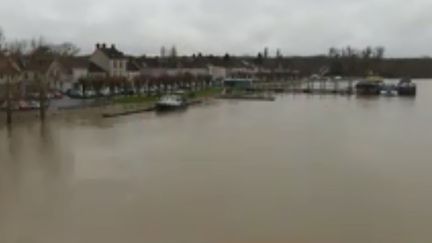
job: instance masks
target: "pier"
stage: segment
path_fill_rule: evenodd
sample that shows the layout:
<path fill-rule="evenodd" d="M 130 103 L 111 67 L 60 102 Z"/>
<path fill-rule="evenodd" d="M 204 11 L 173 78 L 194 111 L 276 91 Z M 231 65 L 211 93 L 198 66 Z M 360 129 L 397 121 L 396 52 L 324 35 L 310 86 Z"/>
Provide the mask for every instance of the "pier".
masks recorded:
<path fill-rule="evenodd" d="M 156 107 L 154 103 L 151 103 L 143 107 L 129 109 L 125 110 L 108 112 L 102 114 L 103 119 L 104 118 L 114 118 L 118 117 L 131 115 L 149 112 L 155 111 Z M 187 102 L 187 106 L 189 106 L 198 105 L 203 103 L 203 99 L 193 99 L 188 101 Z"/>
<path fill-rule="evenodd" d="M 327 95 L 344 95 L 365 94 L 356 86 L 360 83 L 359 80 L 365 80 L 360 78 L 356 79 L 352 78 L 348 79 L 326 79 L 323 78 L 319 79 L 310 79 L 276 82 L 255 82 L 249 87 L 246 90 L 250 92 L 261 93 L 283 93 L 304 94 Z M 413 83 L 409 83 L 405 85 L 400 85 L 382 82 L 371 83 L 378 88 L 376 95 L 395 96 L 416 96 L 416 85 Z"/>

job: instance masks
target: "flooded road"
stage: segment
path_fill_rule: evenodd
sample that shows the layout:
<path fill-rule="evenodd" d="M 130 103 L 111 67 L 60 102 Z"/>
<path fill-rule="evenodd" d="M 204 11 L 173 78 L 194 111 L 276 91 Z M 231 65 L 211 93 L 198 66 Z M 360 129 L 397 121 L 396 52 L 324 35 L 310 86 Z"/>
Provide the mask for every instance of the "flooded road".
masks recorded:
<path fill-rule="evenodd" d="M 0 127 L 0 243 L 142 243 L 265 243 L 382 243 L 431 242 L 430 227 L 432 223 L 432 135 L 430 128 L 432 121 L 432 81 L 419 81 L 419 95 L 414 99 L 396 97 L 390 98 L 361 99 L 357 97 L 305 95 L 287 95 L 279 97 L 276 102 L 239 102 L 221 101 L 179 113 L 160 115 L 149 113 L 115 119 L 78 120 L 55 120 L 43 125 L 36 123 L 23 123 L 10 130 Z"/>

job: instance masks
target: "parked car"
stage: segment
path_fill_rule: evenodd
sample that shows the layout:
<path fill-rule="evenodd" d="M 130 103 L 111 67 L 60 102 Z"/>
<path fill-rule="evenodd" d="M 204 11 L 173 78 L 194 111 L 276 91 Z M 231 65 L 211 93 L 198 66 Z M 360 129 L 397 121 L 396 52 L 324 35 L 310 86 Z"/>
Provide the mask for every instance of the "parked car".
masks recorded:
<path fill-rule="evenodd" d="M 116 95 L 117 95 L 121 94 L 121 90 L 119 88 L 115 87 L 113 90 L 113 94 Z"/>
<path fill-rule="evenodd" d="M 80 90 L 75 89 L 71 89 L 67 91 L 67 95 L 71 98 L 83 98 L 84 96 L 82 91 Z"/>
<path fill-rule="evenodd" d="M 102 88 L 99 92 L 99 96 L 101 96 L 106 97 L 111 95 L 111 92 L 109 88 L 107 86 L 106 88 Z"/>
<path fill-rule="evenodd" d="M 58 90 L 54 90 L 49 93 L 52 94 L 53 98 L 56 99 L 62 99 L 64 96 L 62 92 Z"/>
<path fill-rule="evenodd" d="M 121 90 L 121 94 L 124 95 L 134 95 L 136 92 L 134 88 L 132 87 L 126 87 L 119 89 Z"/>
<path fill-rule="evenodd" d="M 33 100 L 31 100 L 28 102 L 28 106 L 29 108 L 34 110 L 35 109 L 40 109 L 41 105 L 40 107 L 40 102 Z"/>
<path fill-rule="evenodd" d="M 93 90 L 86 90 L 84 93 L 84 97 L 87 98 L 91 98 L 96 97 L 96 92 Z"/>

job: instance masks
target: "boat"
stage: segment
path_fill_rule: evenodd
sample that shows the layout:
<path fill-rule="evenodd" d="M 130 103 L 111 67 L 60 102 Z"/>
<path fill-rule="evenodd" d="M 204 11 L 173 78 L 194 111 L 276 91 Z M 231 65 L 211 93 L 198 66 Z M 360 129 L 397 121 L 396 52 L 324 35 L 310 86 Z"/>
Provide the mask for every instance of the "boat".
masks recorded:
<path fill-rule="evenodd" d="M 384 83 L 382 79 L 378 77 L 371 77 L 364 80 L 359 81 L 356 85 L 356 90 L 357 94 L 362 95 L 380 95 Z"/>
<path fill-rule="evenodd" d="M 385 96 L 392 97 L 397 96 L 398 94 L 396 85 L 392 84 L 383 84 L 381 88 L 381 94 Z"/>
<path fill-rule="evenodd" d="M 170 94 L 172 95 L 166 95 L 162 96 L 158 102 L 156 104 L 156 110 L 159 111 L 167 111 L 172 110 L 183 109 L 187 107 L 187 103 L 185 98 L 183 96 L 175 94 Z"/>
<path fill-rule="evenodd" d="M 414 84 L 410 78 L 404 78 L 398 83 L 397 87 L 397 91 L 400 96 L 414 96 L 416 95 L 417 87 L 415 83 Z"/>

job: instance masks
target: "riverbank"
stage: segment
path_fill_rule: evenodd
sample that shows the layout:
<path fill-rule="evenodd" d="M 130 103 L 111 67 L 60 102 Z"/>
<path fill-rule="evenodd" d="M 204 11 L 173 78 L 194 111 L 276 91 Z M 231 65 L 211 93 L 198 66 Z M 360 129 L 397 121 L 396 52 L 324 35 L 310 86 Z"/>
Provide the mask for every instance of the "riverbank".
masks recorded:
<path fill-rule="evenodd" d="M 108 118 L 112 118 L 122 116 L 124 116 L 141 113 L 154 111 L 157 100 L 161 97 L 157 96 L 143 97 L 137 96 L 132 97 L 124 97 L 114 100 L 114 103 L 121 104 L 128 108 L 118 111 L 111 111 L 103 113 L 101 117 Z M 221 93 L 221 89 L 215 88 L 211 88 L 213 89 L 209 89 L 198 91 L 190 92 L 185 94 L 188 100 L 188 105 L 195 105 L 203 103 L 206 100 L 216 97 Z M 139 107 L 133 107 L 138 104 L 142 106 Z"/>
<path fill-rule="evenodd" d="M 57 107 L 48 109 L 46 115 L 46 119 L 55 119 L 59 118 L 74 119 L 90 118 L 88 119 L 100 118 L 107 114 L 128 114 L 139 113 L 139 111 L 151 111 L 157 101 L 160 97 L 158 94 L 153 96 L 128 96 L 118 97 L 102 102 L 95 100 L 94 103 L 88 103 L 81 105 L 76 105 L 68 107 Z M 195 103 L 199 103 L 208 99 L 212 99 L 221 93 L 221 88 L 210 88 L 208 89 L 186 93 L 189 99 Z M 38 110 L 31 111 L 15 111 L 12 115 L 13 123 L 20 122 L 24 122 L 38 120 L 40 119 L 40 114 Z M 6 120 L 6 112 L 0 112 L 0 125 L 4 125 Z"/>
<path fill-rule="evenodd" d="M 154 95 L 152 96 L 129 96 L 117 97 L 113 99 L 113 103 L 116 104 L 126 104 L 124 105 L 132 104 L 153 103 L 154 103 L 162 96 L 160 95 Z M 203 98 L 211 98 L 221 93 L 222 89 L 220 88 L 210 88 L 206 89 L 197 91 L 190 91 L 185 93 L 185 96 L 190 99 Z"/>

